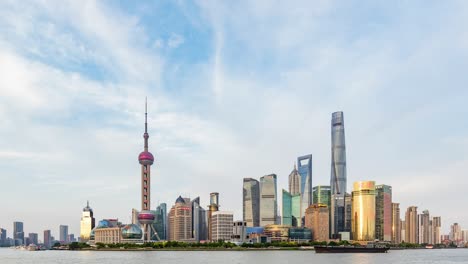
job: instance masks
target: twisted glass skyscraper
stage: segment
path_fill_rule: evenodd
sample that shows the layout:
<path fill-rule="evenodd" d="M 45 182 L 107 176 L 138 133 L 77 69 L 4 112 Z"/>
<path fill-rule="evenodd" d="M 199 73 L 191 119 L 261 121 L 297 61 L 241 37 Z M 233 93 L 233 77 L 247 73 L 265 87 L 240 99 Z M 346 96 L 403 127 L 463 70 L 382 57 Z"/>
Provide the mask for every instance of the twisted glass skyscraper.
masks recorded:
<path fill-rule="evenodd" d="M 331 237 L 334 238 L 338 237 L 339 232 L 345 231 L 345 201 L 347 177 L 346 176 L 346 154 L 345 141 L 344 118 L 343 111 L 332 113 L 331 128 L 331 176 L 330 180 L 331 192 L 331 208 L 330 212 L 331 224 Z"/>

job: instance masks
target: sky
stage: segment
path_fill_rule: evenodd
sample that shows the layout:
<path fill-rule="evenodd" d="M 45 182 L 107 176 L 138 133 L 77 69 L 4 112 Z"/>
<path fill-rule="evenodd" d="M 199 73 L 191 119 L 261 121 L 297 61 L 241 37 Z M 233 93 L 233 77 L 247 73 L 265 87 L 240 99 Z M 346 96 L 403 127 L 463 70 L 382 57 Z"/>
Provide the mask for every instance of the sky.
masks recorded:
<path fill-rule="evenodd" d="M 331 112 L 343 111 L 345 121 L 348 191 L 354 181 L 369 180 L 393 186 L 393 201 L 400 203 L 402 219 L 407 207 L 413 205 L 442 218 L 444 234 L 455 221 L 467 230 L 466 192 L 468 184 L 468 128 L 466 103 L 468 98 L 468 31 L 468 1 L 169 1 L 0 1 L 0 227 L 6 228 L 10 237 L 14 221 L 23 221 L 26 233 L 51 229 L 57 238 L 60 224 L 70 225 L 70 233 L 78 235 L 81 212 L 88 199 L 97 219 L 116 218 L 125 223 L 131 222 L 131 209 L 140 207 L 140 166 L 136 157 L 143 150 L 144 102 L 148 97 L 149 143 L 156 160 L 152 168 L 152 209 L 161 201 L 171 206 L 179 195 L 192 198 L 199 197 L 207 207 L 210 192 L 220 192 L 220 210 L 233 211 L 236 219 L 242 219 L 242 178 L 257 178 L 272 173 L 278 174 L 278 194 L 287 187 L 288 177 L 298 156 L 313 154 L 313 185 L 329 185 L 331 156 Z"/>

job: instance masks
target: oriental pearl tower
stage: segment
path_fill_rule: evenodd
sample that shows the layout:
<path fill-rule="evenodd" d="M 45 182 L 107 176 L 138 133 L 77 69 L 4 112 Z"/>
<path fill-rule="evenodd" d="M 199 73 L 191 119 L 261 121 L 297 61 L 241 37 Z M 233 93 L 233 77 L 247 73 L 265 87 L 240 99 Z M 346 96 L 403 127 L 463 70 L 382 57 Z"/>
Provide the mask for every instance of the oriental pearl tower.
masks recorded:
<path fill-rule="evenodd" d="M 151 230 L 157 235 L 152 225 L 155 219 L 155 215 L 150 211 L 150 202 L 151 198 L 150 194 L 151 178 L 151 166 L 154 162 L 154 158 L 151 152 L 148 151 L 148 137 L 149 139 L 147 120 L 147 103 L 145 99 L 145 131 L 143 135 L 144 139 L 144 151 L 139 154 L 138 159 L 141 166 L 141 203 L 142 209 L 138 216 L 138 219 L 141 225 L 142 223 L 143 235 L 143 241 L 150 241 L 152 237 L 151 236 Z"/>

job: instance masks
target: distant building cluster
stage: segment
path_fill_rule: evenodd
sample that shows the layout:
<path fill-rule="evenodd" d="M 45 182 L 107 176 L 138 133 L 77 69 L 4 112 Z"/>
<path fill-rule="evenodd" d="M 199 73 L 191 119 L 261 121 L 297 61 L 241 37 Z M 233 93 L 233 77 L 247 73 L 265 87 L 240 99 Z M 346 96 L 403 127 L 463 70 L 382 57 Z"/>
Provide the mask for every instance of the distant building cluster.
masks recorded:
<path fill-rule="evenodd" d="M 13 222 L 13 232 L 9 238 L 5 229 L 0 228 L 0 246 L 17 246 L 35 244 L 47 249 L 57 244 L 66 244 L 77 241 L 86 242 L 90 244 L 139 243 L 158 241 L 202 242 L 211 241 L 230 241 L 237 244 L 248 243 L 260 243 L 280 241 L 293 241 L 297 242 L 343 240 L 358 242 L 380 241 L 396 244 L 404 242 L 418 244 L 453 244 L 461 246 L 468 242 L 468 230 L 463 230 L 457 222 L 451 225 L 449 235 L 442 235 L 441 230 L 441 216 L 431 216 L 427 209 L 418 214 L 418 206 L 409 206 L 405 212 L 400 212 L 399 203 L 393 202 L 391 186 L 370 181 L 354 181 L 352 192 L 347 192 L 346 151 L 344 121 L 343 111 L 332 113 L 331 126 L 331 168 L 329 185 L 313 185 L 311 154 L 298 157 L 295 165 L 288 178 L 288 190 L 283 189 L 278 197 L 277 174 L 268 174 L 257 179 L 251 178 L 243 178 L 242 203 L 242 220 L 234 220 L 234 214 L 230 211 L 220 211 L 220 195 L 216 192 L 210 193 L 210 203 L 204 208 L 199 197 L 192 199 L 180 196 L 176 198 L 173 205 L 159 204 L 155 210 L 151 210 L 151 167 L 154 161 L 154 155 L 149 151 L 148 140 L 147 110 L 145 112 L 144 149 L 137 158 L 141 166 L 140 182 L 141 186 L 141 210 L 132 209 L 132 223 L 123 224 L 116 219 L 104 219 L 95 224 L 94 213 L 88 202 L 82 211 L 80 226 L 80 235 L 78 239 L 68 232 L 68 225 L 59 225 L 59 240 L 54 238 L 49 230 L 43 231 L 43 241 L 39 240 L 37 232 L 25 235 L 23 222 Z M 277 203 L 281 200 L 281 208 Z"/>

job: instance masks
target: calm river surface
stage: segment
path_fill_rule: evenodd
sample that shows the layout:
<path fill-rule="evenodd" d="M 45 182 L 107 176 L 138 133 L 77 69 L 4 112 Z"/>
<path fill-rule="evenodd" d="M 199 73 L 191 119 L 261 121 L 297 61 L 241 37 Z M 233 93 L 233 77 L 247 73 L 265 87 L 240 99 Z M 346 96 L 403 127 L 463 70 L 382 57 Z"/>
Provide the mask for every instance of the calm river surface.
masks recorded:
<path fill-rule="evenodd" d="M 0 263 L 5 264 L 22 263 L 27 264 L 45 263 L 56 264 L 54 263 L 112 264 L 181 263 L 185 264 L 226 263 L 266 263 L 270 264 L 277 263 L 332 263 L 343 264 L 347 263 L 372 264 L 376 263 L 381 264 L 416 263 L 433 264 L 468 263 L 468 249 L 401 250 L 391 251 L 385 254 L 317 254 L 313 251 L 210 251 L 157 251 L 135 252 L 124 251 L 120 252 L 68 251 L 40 251 L 34 252 L 9 249 L 4 248 L 0 250 Z"/>

